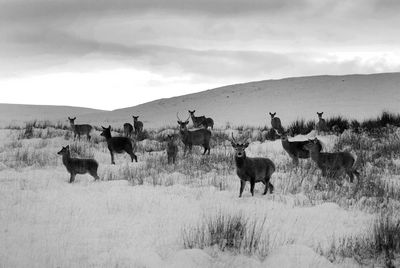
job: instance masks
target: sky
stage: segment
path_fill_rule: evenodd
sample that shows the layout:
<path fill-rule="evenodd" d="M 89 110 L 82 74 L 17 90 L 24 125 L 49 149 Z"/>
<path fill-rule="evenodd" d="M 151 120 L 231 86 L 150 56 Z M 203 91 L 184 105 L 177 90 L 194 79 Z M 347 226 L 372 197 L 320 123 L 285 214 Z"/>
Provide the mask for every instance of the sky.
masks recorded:
<path fill-rule="evenodd" d="M 400 15 L 400 1 L 394 0 L 291 0 L 70 0 L 0 0 L 0 103 L 43 104 L 81 106 L 108 110 L 132 106 L 156 99 L 186 94 L 231 84 L 288 77 L 330 74 L 334 75 L 360 73 L 395 72 L 400 70 Z"/>

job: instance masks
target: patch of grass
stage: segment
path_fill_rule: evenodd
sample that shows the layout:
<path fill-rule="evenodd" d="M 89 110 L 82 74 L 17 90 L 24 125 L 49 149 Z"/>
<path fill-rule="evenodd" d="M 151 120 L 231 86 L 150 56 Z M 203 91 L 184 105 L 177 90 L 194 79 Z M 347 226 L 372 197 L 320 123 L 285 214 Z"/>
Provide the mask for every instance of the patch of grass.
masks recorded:
<path fill-rule="evenodd" d="M 328 118 L 326 121 L 327 128 L 331 131 L 335 129 L 337 132 L 342 133 L 346 130 L 350 128 L 350 124 L 348 120 L 342 116 L 333 116 L 335 117 Z"/>
<path fill-rule="evenodd" d="M 81 142 L 75 142 L 71 144 L 70 143 L 70 147 L 71 157 L 86 158 L 94 158 L 94 152 L 93 147 L 91 147 L 89 143 Z"/>
<path fill-rule="evenodd" d="M 309 133 L 313 130 L 315 129 L 315 122 L 313 121 L 307 121 L 307 122 L 303 119 L 297 119 L 288 126 L 287 129 L 288 133 L 292 136 L 301 134 L 302 135 L 308 134 Z"/>
<path fill-rule="evenodd" d="M 243 215 L 241 212 L 235 213 L 229 213 L 221 210 L 214 214 L 204 217 L 202 222 L 195 226 L 188 226 L 182 229 L 182 238 L 184 248 L 198 248 L 202 249 L 210 247 L 216 246 L 222 251 L 228 251 L 239 254 L 239 253 L 251 255 L 255 254 L 264 257 L 267 255 L 268 248 L 266 241 L 263 237 L 263 231 L 266 218 L 265 216 L 262 220 L 251 220 Z"/>

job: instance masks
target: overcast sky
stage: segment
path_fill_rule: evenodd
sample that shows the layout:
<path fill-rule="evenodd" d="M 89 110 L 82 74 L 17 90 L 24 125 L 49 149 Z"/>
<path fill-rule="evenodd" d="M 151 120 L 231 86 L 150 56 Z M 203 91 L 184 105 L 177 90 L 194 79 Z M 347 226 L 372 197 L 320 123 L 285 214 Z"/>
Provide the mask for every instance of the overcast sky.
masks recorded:
<path fill-rule="evenodd" d="M 400 1 L 394 0 L 263 0 L 39 0 L 0 0 L 0 102 L 83 106 L 104 109 L 122 108 L 164 97 L 175 96 L 234 83 L 305 75 L 392 72 L 400 70 Z"/>

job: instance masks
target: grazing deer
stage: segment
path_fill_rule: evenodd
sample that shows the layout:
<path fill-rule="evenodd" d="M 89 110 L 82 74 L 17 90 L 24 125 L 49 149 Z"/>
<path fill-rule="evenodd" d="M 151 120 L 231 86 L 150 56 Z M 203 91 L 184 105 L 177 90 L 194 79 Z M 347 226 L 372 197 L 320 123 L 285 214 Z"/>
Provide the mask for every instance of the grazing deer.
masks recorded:
<path fill-rule="evenodd" d="M 134 121 L 134 125 L 135 133 L 136 135 L 140 134 L 143 130 L 143 122 L 139 121 L 138 120 L 139 116 L 132 116 Z"/>
<path fill-rule="evenodd" d="M 68 117 L 72 131 L 74 132 L 74 141 L 77 135 L 79 140 L 81 135 L 86 135 L 88 140 L 89 142 L 91 137 L 90 135 L 91 129 L 92 131 L 92 126 L 88 124 L 86 124 L 76 125 L 74 122 L 76 118 L 77 117 L 72 118 Z"/>
<path fill-rule="evenodd" d="M 310 143 L 310 140 L 304 141 L 294 141 L 290 142 L 287 133 L 280 134 L 276 133 L 281 136 L 281 140 L 282 146 L 292 159 L 294 164 L 297 165 L 299 164 L 299 158 L 303 159 L 310 158 L 310 153 L 304 146 L 309 143 Z M 316 137 L 315 141 L 318 145 L 318 150 L 320 151 L 322 150 L 322 146 L 320 142 Z"/>
<path fill-rule="evenodd" d="M 321 170 L 323 176 L 331 175 L 334 177 L 338 175 L 344 171 L 349 176 L 351 184 L 354 179 L 354 174 L 359 179 L 359 172 L 355 169 L 354 165 L 356 161 L 356 157 L 352 155 L 352 154 L 348 152 L 326 153 L 319 151 L 319 144 L 314 140 L 310 140 L 310 142 L 303 147 L 309 151 L 310 151 L 311 158 L 317 165 Z"/>
<path fill-rule="evenodd" d="M 107 145 L 110 152 L 111 158 L 111 164 L 115 164 L 114 157 L 114 152 L 119 154 L 125 152 L 129 154 L 131 158 L 131 163 L 135 159 L 136 163 L 137 161 L 137 156 L 134 154 L 131 139 L 126 137 L 112 137 L 111 134 L 111 125 L 107 128 L 106 128 L 102 126 L 103 130 L 101 134 L 100 135 L 106 138 Z"/>
<path fill-rule="evenodd" d="M 132 135 L 133 130 L 133 126 L 129 123 L 126 123 L 123 125 L 124 129 L 124 134 L 125 136 L 130 138 Z"/>
<path fill-rule="evenodd" d="M 175 141 L 175 139 L 174 135 L 168 135 L 167 138 L 167 150 L 168 164 L 172 164 L 171 163 L 175 164 L 176 159 L 178 152 L 178 147 Z"/>
<path fill-rule="evenodd" d="M 269 112 L 269 113 L 271 117 L 271 126 L 280 133 L 283 133 L 284 131 L 283 127 L 282 127 L 280 118 L 276 117 L 275 118 L 276 112 L 274 113 Z"/>
<path fill-rule="evenodd" d="M 317 113 L 319 120 L 316 126 L 317 131 L 318 135 L 320 132 L 327 132 L 328 130 L 327 125 L 325 119 L 322 118 L 323 112 L 319 113 L 318 111 Z"/>
<path fill-rule="evenodd" d="M 210 154 L 210 145 L 211 133 L 209 130 L 205 129 L 199 129 L 191 131 L 187 130 L 187 126 L 189 122 L 188 118 L 183 123 L 179 117 L 177 112 L 178 123 L 180 126 L 180 133 L 182 141 L 185 146 L 184 149 L 184 154 L 183 154 L 185 157 L 187 149 L 189 148 L 189 152 L 191 153 L 192 147 L 194 145 L 202 145 L 204 148 L 203 156 L 208 150 L 208 154 Z"/>
<path fill-rule="evenodd" d="M 266 195 L 268 188 L 271 194 L 273 192 L 274 186 L 270 182 L 271 176 L 275 170 L 275 166 L 273 162 L 269 159 L 260 157 L 254 158 L 247 157 L 245 150 L 248 147 L 249 143 L 237 143 L 232 134 L 232 139 L 231 143 L 235 151 L 235 158 L 236 170 L 237 174 L 241 181 L 239 196 L 241 198 L 246 182 L 246 181 L 250 181 L 250 191 L 253 197 L 254 195 L 254 187 L 256 182 L 261 182 L 266 186 L 262 195 Z"/>
<path fill-rule="evenodd" d="M 88 173 L 92 176 L 93 176 L 95 180 L 99 180 L 100 179 L 97 173 L 98 165 L 97 161 L 93 159 L 87 159 L 71 158 L 70 153 L 69 145 L 65 146 L 67 147 L 62 147 L 62 149 L 57 153 L 62 156 L 62 161 L 70 175 L 70 179 L 69 183 L 73 183 L 77 174 L 83 174 Z"/>
<path fill-rule="evenodd" d="M 196 110 L 190 111 L 192 110 L 188 110 L 189 113 L 193 123 L 193 127 L 197 128 L 200 127 L 200 126 L 205 124 L 206 117 L 205 116 L 201 116 L 197 117 L 194 115 L 195 111 Z M 204 127 L 207 128 L 207 126 Z"/>

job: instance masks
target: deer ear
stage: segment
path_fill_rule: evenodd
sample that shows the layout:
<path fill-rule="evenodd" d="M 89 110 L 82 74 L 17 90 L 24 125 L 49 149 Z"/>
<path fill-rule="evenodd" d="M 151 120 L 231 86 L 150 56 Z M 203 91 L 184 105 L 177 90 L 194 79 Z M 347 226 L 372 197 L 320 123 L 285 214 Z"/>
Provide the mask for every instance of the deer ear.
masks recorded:
<path fill-rule="evenodd" d="M 72 119 L 75 120 L 77 118 L 75 117 Z"/>
<path fill-rule="evenodd" d="M 249 146 L 249 143 L 247 142 L 242 145 L 246 148 Z"/>
<path fill-rule="evenodd" d="M 177 121 L 178 124 L 181 124 L 181 121 Z"/>
<path fill-rule="evenodd" d="M 111 129 L 111 125 L 109 125 L 108 129 L 112 130 Z"/>
<path fill-rule="evenodd" d="M 236 148 L 237 146 L 237 144 L 235 142 L 231 141 L 231 143 L 232 147 Z"/>
<path fill-rule="evenodd" d="M 72 120 L 70 119 L 72 118 L 68 117 L 69 120 Z"/>
<path fill-rule="evenodd" d="M 106 130 L 107 129 L 103 126 L 100 126 L 104 129 L 102 130 Z"/>
<path fill-rule="evenodd" d="M 69 150 L 69 149 L 70 148 L 68 144 L 65 148 Z"/>
<path fill-rule="evenodd" d="M 188 124 L 190 122 L 187 120 L 186 119 L 185 124 Z"/>

